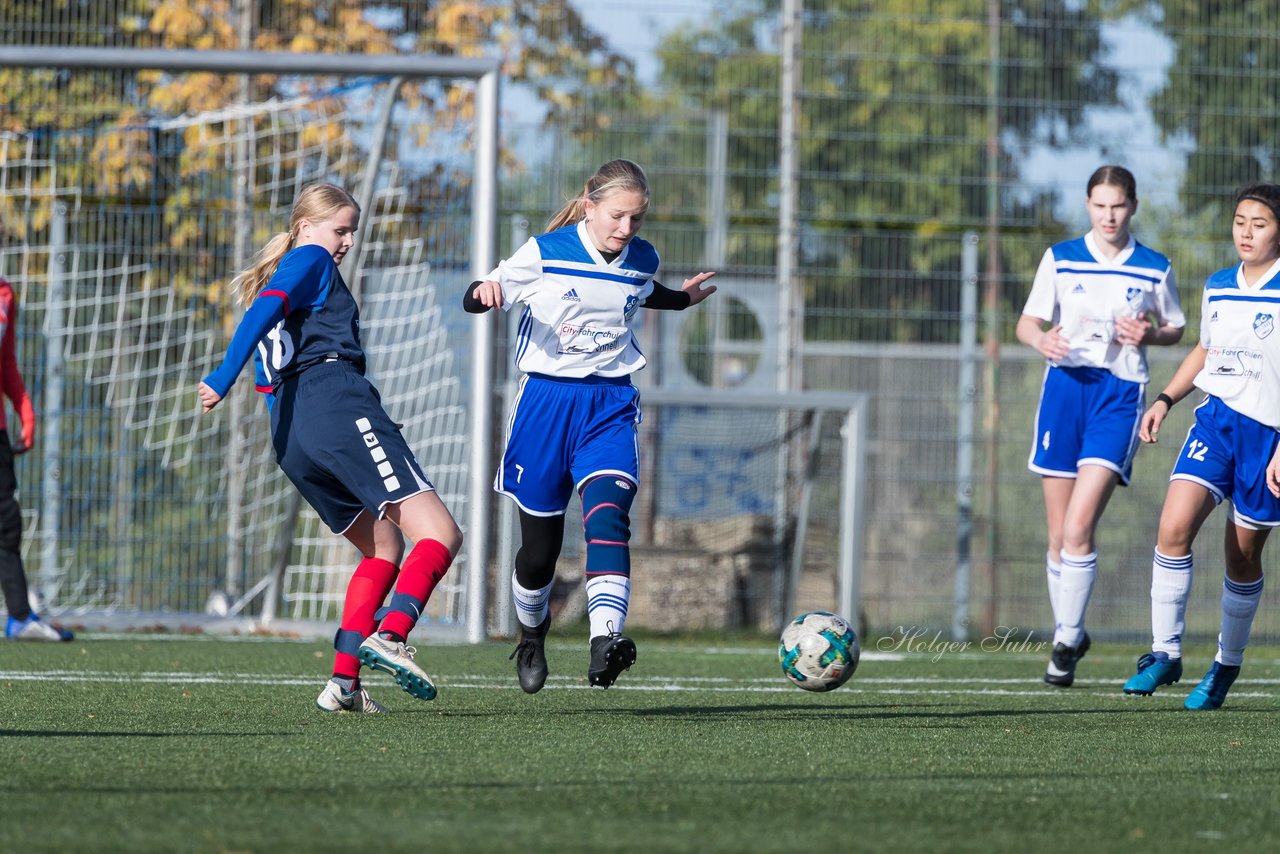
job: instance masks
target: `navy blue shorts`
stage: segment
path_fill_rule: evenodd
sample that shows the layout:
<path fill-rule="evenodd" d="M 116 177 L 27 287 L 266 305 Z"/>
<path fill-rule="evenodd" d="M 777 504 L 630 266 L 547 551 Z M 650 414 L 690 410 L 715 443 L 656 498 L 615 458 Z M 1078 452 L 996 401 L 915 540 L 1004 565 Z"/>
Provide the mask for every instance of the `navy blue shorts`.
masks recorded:
<path fill-rule="evenodd" d="M 619 475 L 639 486 L 636 425 L 641 419 L 638 390 L 631 385 L 629 377 L 613 378 L 558 379 L 535 374 L 523 377 L 511 415 L 503 458 L 494 483 L 495 490 L 514 499 L 523 511 L 540 517 L 564 514 L 575 489 L 595 475 Z"/>
<path fill-rule="evenodd" d="M 1035 426 L 1035 439 L 1027 467 L 1040 475 L 1074 479 L 1081 465 L 1098 465 L 1116 472 L 1122 485 L 1128 484 L 1139 443 L 1138 431 L 1144 407 L 1145 389 L 1143 384 L 1117 378 L 1106 369 L 1083 367 L 1064 368 L 1052 366 L 1046 370 Z"/>
<path fill-rule="evenodd" d="M 283 382 L 271 407 L 273 444 L 279 466 L 334 533 L 343 533 L 365 509 L 380 519 L 387 506 L 434 489 L 395 424 L 384 411 L 377 390 L 351 363 L 342 361 L 320 363 Z"/>

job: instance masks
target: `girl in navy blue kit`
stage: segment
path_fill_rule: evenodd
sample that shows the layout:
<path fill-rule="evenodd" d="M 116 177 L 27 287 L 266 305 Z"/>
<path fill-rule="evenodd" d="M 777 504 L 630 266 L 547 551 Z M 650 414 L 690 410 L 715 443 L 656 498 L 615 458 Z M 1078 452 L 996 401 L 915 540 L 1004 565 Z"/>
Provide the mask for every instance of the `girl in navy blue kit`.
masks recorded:
<path fill-rule="evenodd" d="M 390 673 L 405 691 L 422 700 L 434 699 L 436 687 L 414 659 L 415 651 L 405 641 L 462 544 L 462 534 L 395 425 L 383 409 L 377 391 L 364 376 L 365 356 L 360 339 L 358 307 L 337 269 L 354 242 L 360 208 L 346 191 L 329 183 L 306 187 L 295 202 L 288 231 L 276 235 L 232 284 L 239 302 L 248 305 L 221 366 L 202 381 L 197 391 L 205 413 L 218 405 L 256 349 L 261 371 L 257 384 L 271 388 L 271 435 L 280 467 L 330 528 L 353 543 L 363 556 L 348 586 L 341 625 L 335 638 L 336 657 L 333 676 L 316 702 L 327 711 L 382 712 L 384 707 L 370 699 L 358 680 L 360 663 Z M 397 566 L 403 542 L 383 521 L 388 519 L 416 543 L 401 567 Z M 378 611 L 394 584 L 389 608 Z"/>
<path fill-rule="evenodd" d="M 523 304 L 516 348 L 516 365 L 524 374 L 511 416 L 503 459 L 494 486 L 519 506 L 521 537 L 513 578 L 513 596 L 523 636 L 513 656 L 522 690 L 532 694 L 543 688 L 548 672 L 543 643 L 550 623 L 548 603 L 563 537 L 564 515 L 573 493 L 580 495 L 583 509 L 590 646 L 589 683 L 607 689 L 636 659 L 636 644 L 622 634 L 630 597 L 629 512 L 640 481 L 635 426 L 640 420 L 639 395 L 630 378 L 647 363 L 630 330 L 640 307 L 680 310 L 700 302 L 716 290 L 701 285 L 715 273 L 702 272 L 684 281 L 681 290 L 667 289 L 655 281 L 660 257 L 652 245 L 637 237 L 649 204 L 649 186 L 641 167 L 625 159 L 603 164 L 582 189 L 550 222 L 547 233 L 531 239 L 483 281 L 473 283 L 464 298 L 464 309 L 476 313 Z"/>

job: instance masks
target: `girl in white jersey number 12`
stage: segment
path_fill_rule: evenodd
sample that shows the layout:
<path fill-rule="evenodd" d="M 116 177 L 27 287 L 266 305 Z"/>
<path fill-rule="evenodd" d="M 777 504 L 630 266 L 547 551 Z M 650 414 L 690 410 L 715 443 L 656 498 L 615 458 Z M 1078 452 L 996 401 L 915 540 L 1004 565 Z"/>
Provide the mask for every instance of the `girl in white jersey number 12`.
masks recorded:
<path fill-rule="evenodd" d="M 1154 443 L 1170 408 L 1197 388 L 1204 393 L 1172 472 L 1159 524 L 1152 568 L 1151 603 L 1152 651 L 1138 659 L 1138 671 L 1123 685 L 1126 694 L 1151 695 L 1159 687 L 1177 682 L 1183 674 L 1182 641 L 1193 568 L 1192 542 L 1214 508 L 1225 498 L 1232 503 L 1225 534 L 1225 561 L 1218 651 L 1208 672 L 1183 703 L 1188 710 L 1218 710 L 1238 675 L 1263 586 L 1261 554 L 1270 531 L 1280 524 L 1280 460 L 1276 457 L 1280 414 L 1280 333 L 1275 332 L 1280 313 L 1280 185 L 1256 184 L 1244 187 L 1235 198 L 1232 235 L 1240 262 L 1208 276 L 1202 297 L 1199 341 L 1142 419 L 1141 439 Z"/>
<path fill-rule="evenodd" d="M 1055 622 L 1054 645 L 1044 677 L 1046 683 L 1064 688 L 1073 684 L 1076 664 L 1091 645 L 1083 623 L 1099 565 L 1094 531 L 1116 486 L 1129 483 L 1148 376 L 1145 345 L 1169 345 L 1179 341 L 1185 324 L 1169 259 L 1131 238 L 1128 221 L 1137 209 L 1136 181 L 1127 169 L 1115 165 L 1099 167 L 1089 179 L 1085 200 L 1092 228 L 1085 236 L 1053 245 L 1044 255 L 1017 329 L 1018 338 L 1048 359 L 1028 467 L 1041 476 L 1048 525 L 1047 580 Z"/>
<path fill-rule="evenodd" d="M 495 480 L 495 489 L 518 504 L 522 541 L 515 560 L 512 588 L 522 638 L 513 655 L 521 688 L 530 694 L 542 689 L 548 674 L 544 642 L 550 623 L 549 600 L 563 537 L 565 511 L 574 492 L 580 496 L 586 545 L 586 587 L 590 640 L 589 684 L 607 688 L 637 659 L 635 643 L 622 634 L 630 597 L 629 513 L 640 481 L 635 427 L 641 419 L 638 394 L 630 377 L 647 363 L 631 331 L 639 308 L 680 310 L 699 303 L 716 290 L 702 284 L 715 274 L 705 271 L 685 280 L 678 291 L 658 284 L 659 257 L 652 245 L 637 236 L 649 206 L 649 187 L 643 170 L 628 160 L 613 160 L 601 166 L 551 221 L 545 234 L 533 238 L 480 282 L 471 283 L 463 307 L 471 313 L 522 306 L 515 349 L 515 365 L 524 373 L 509 420 L 503 458 Z"/>

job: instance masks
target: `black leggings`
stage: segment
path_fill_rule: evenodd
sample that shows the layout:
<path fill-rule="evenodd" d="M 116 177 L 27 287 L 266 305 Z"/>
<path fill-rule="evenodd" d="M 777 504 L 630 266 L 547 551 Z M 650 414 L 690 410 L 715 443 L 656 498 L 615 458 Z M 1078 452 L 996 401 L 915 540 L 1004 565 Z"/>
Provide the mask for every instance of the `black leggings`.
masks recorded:
<path fill-rule="evenodd" d="M 521 510 L 519 514 L 521 533 L 521 545 L 515 557 L 515 575 L 517 583 L 529 590 L 539 590 L 550 584 L 554 578 L 556 565 L 563 542 L 565 519 L 563 514 L 552 516 L 534 516 Z"/>
<path fill-rule="evenodd" d="M 21 510 L 15 496 L 16 484 L 14 457 L 7 433 L 0 429 L 0 586 L 9 616 L 24 621 L 30 614 L 27 583 L 20 550 L 22 530 Z"/>

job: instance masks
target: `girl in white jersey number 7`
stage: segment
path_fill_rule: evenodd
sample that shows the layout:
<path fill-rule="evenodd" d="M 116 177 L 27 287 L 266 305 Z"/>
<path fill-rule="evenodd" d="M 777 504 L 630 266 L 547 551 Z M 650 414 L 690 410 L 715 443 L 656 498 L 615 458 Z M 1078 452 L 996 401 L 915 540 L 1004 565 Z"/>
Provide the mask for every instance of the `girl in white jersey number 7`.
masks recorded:
<path fill-rule="evenodd" d="M 521 689 L 530 694 L 542 689 L 548 674 L 544 643 L 550 621 L 548 603 L 563 536 L 565 510 L 575 490 L 581 496 L 586 547 L 586 581 L 590 638 L 589 684 L 607 689 L 637 659 L 634 641 L 622 635 L 630 596 L 629 512 L 640 481 L 635 426 L 642 419 L 631 375 L 647 363 L 630 329 L 639 308 L 679 310 L 698 304 L 717 289 L 703 284 L 715 274 L 705 271 L 685 280 L 678 291 L 655 282 L 660 260 L 653 246 L 637 236 L 649 206 L 649 185 L 641 167 L 625 159 L 603 164 L 552 220 L 545 234 L 532 238 L 483 281 L 471 283 L 463 307 L 471 313 L 523 305 L 516 343 L 515 364 L 524 373 L 510 418 L 504 454 L 494 488 L 518 504 L 522 541 L 515 560 L 512 589 L 522 638 L 514 653 Z"/>
<path fill-rule="evenodd" d="M 1152 651 L 1138 659 L 1138 671 L 1123 685 L 1126 694 L 1150 695 L 1160 686 L 1178 682 L 1182 675 L 1181 646 L 1193 568 L 1192 543 L 1213 509 L 1225 498 L 1232 502 L 1225 533 L 1225 566 L 1218 651 L 1208 672 L 1183 703 L 1188 710 L 1219 709 L 1239 672 L 1263 586 L 1261 554 L 1270 531 L 1280 525 L 1280 462 L 1276 458 L 1280 421 L 1280 335 L 1275 330 L 1280 314 L 1280 185 L 1255 183 L 1240 190 L 1235 199 L 1232 236 L 1240 262 L 1208 276 L 1201 300 L 1200 339 L 1142 419 L 1141 439 L 1154 443 L 1170 408 L 1197 388 L 1205 393 L 1172 471 L 1160 519 L 1152 569 Z"/>

